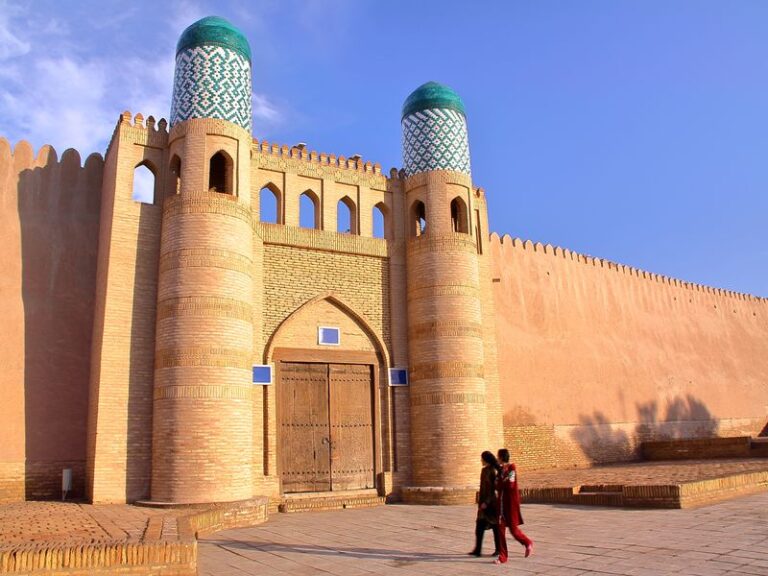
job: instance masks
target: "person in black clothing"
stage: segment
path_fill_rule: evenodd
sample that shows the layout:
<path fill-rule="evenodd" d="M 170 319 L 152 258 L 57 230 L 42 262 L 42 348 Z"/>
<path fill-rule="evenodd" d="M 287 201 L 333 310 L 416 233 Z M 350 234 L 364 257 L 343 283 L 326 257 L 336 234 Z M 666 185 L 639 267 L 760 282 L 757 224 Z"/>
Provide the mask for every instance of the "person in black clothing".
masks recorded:
<path fill-rule="evenodd" d="M 478 495 L 478 508 L 475 531 L 475 547 L 469 554 L 475 556 L 481 556 L 482 550 L 482 543 L 485 531 L 490 528 L 493 532 L 495 547 L 494 556 L 499 553 L 499 534 L 498 527 L 499 515 L 498 502 L 495 489 L 497 474 L 501 468 L 495 456 L 490 451 L 485 451 L 480 455 L 483 466 L 481 473 L 480 484 Z"/>

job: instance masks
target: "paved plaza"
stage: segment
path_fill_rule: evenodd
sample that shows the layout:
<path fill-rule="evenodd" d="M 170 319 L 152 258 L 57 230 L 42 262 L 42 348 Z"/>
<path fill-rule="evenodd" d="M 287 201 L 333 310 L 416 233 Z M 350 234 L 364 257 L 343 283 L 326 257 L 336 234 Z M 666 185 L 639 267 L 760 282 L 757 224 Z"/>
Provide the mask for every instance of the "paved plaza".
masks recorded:
<path fill-rule="evenodd" d="M 554 505 L 524 505 L 525 531 L 535 542 L 534 556 L 524 559 L 522 547 L 510 541 L 510 562 L 503 566 L 493 565 L 491 557 L 473 558 L 465 554 L 472 546 L 475 511 L 472 506 L 432 507 L 393 505 L 369 509 L 274 515 L 265 525 L 221 532 L 199 541 L 199 575 L 204 576 L 240 576 L 246 574 L 269 576 L 337 575 L 341 576 L 400 575 L 532 574 L 571 576 L 586 574 L 641 576 L 680 574 L 695 576 L 736 575 L 768 575 L 768 494 L 759 494 L 696 509 L 676 510 L 635 510 Z M 491 532 L 486 534 L 486 552 L 493 551 Z"/>

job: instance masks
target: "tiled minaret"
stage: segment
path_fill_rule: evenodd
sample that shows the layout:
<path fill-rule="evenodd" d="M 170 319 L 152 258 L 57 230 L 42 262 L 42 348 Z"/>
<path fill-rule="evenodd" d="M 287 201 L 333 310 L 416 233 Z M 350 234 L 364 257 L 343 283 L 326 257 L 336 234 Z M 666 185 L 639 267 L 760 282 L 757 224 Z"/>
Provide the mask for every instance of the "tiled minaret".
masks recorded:
<path fill-rule="evenodd" d="M 404 499 L 415 502 L 444 503 L 472 501 L 479 477 L 481 451 L 489 448 L 481 294 L 479 274 L 477 225 L 475 193 L 472 185 L 465 108 L 459 96 L 446 86 L 430 81 L 412 93 L 405 102 L 402 115 L 404 172 L 409 236 L 407 243 L 407 294 L 409 337 L 412 467 L 412 485 L 403 491 Z"/>
<path fill-rule="evenodd" d="M 251 99 L 251 52 L 246 38 L 226 20 L 208 16 L 186 29 L 178 42 L 169 141 L 169 169 L 178 193 L 164 201 L 159 273 L 153 428 L 153 465 L 151 499 L 160 502 L 185 503 L 245 500 L 253 496 L 252 467 L 252 404 L 253 318 L 261 313 L 253 308 L 255 266 L 253 230 L 250 202 Z"/>

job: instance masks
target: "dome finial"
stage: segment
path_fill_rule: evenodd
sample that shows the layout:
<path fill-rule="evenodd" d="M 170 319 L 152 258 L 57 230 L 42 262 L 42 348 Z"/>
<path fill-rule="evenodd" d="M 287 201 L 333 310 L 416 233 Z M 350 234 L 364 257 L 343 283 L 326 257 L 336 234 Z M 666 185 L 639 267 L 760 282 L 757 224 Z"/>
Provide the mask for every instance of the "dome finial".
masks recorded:
<path fill-rule="evenodd" d="M 403 104 L 402 119 L 415 112 L 434 108 L 455 110 L 466 117 L 465 107 L 459 95 L 451 88 L 443 84 L 433 81 L 429 81 L 419 87 L 410 94 Z"/>
<path fill-rule="evenodd" d="M 184 30 L 177 44 L 177 54 L 185 49 L 203 45 L 217 45 L 237 51 L 250 62 L 251 58 L 251 52 L 249 44 L 242 32 L 227 20 L 217 16 L 207 16 L 195 22 Z"/>

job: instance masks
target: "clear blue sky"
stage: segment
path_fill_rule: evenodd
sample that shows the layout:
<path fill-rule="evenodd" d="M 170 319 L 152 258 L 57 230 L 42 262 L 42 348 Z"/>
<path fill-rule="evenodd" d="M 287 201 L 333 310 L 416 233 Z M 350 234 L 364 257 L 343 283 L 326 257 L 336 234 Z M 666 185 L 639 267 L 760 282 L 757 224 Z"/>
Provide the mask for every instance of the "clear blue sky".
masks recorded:
<path fill-rule="evenodd" d="M 254 55 L 254 136 L 284 143 L 306 142 L 314 150 L 347 155 L 358 153 L 386 168 L 400 165 L 400 106 L 409 93 L 427 79 L 447 83 L 460 93 L 467 107 L 474 181 L 488 192 L 492 230 L 567 248 L 682 279 L 768 297 L 768 1 L 533 1 L 519 2 L 280 0 L 246 2 L 164 1 L 21 2 L 0 0 L 0 134 L 12 142 L 27 138 L 36 149 L 45 143 L 103 153 L 117 117 L 124 109 L 165 118 L 169 112 L 175 42 L 183 29 L 199 17 L 214 14 L 228 18 L 249 37 Z"/>

